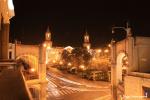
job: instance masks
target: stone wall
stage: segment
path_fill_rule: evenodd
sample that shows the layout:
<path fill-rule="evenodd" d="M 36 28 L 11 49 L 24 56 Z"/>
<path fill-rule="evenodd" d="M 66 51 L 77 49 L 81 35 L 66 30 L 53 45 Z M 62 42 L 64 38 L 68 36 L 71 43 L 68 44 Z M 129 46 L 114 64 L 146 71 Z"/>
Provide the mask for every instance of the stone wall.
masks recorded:
<path fill-rule="evenodd" d="M 147 87 L 150 88 L 150 74 L 138 73 L 132 73 L 132 75 L 127 76 L 126 75 L 124 84 L 125 88 L 125 91 L 124 98 L 127 98 L 124 100 L 145 100 L 144 96 L 143 87 Z"/>
<path fill-rule="evenodd" d="M 136 37 L 135 40 L 136 40 L 135 43 L 135 51 L 134 58 L 136 58 L 135 63 L 136 63 L 137 71 L 139 72 L 143 72 L 147 73 L 150 72 L 150 54 L 149 56 L 150 50 L 150 37 Z"/>
<path fill-rule="evenodd" d="M 26 54 L 29 54 L 37 57 L 38 59 L 39 57 L 39 49 L 40 49 L 39 45 L 27 45 L 21 44 L 17 44 L 16 47 L 16 57 Z"/>

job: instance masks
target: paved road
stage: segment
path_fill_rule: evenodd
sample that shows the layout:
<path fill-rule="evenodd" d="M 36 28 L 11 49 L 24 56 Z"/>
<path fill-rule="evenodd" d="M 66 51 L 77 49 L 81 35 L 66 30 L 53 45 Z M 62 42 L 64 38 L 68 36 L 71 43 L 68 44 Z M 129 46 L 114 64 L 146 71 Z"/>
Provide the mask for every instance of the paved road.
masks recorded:
<path fill-rule="evenodd" d="M 47 100 L 109 100 L 108 97 L 110 97 L 110 90 L 108 86 L 107 87 L 101 86 L 103 87 L 88 86 L 87 84 L 83 84 L 79 82 L 74 81 L 66 78 L 63 77 L 65 76 L 63 76 L 49 72 L 47 72 L 47 78 L 48 82 L 47 89 Z M 108 99 L 105 99 L 106 98 Z"/>

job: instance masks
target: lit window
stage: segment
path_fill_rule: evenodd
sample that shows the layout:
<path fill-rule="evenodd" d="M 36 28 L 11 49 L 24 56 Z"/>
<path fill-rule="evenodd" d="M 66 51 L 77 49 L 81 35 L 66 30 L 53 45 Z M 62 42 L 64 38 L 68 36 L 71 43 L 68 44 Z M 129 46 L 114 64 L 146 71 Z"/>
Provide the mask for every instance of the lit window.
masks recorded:
<path fill-rule="evenodd" d="M 50 37 L 50 34 L 47 34 L 48 38 Z"/>

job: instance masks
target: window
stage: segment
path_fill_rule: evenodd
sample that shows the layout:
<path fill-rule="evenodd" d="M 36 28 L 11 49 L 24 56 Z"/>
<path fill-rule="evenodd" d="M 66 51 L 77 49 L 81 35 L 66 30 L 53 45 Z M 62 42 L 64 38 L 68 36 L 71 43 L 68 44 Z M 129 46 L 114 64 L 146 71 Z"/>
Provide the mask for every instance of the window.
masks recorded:
<path fill-rule="evenodd" d="M 12 59 L 12 52 L 10 50 L 9 55 L 9 59 Z"/>
<path fill-rule="evenodd" d="M 150 98 L 150 88 L 148 87 L 143 87 L 143 92 L 145 97 L 146 96 L 148 98 Z"/>

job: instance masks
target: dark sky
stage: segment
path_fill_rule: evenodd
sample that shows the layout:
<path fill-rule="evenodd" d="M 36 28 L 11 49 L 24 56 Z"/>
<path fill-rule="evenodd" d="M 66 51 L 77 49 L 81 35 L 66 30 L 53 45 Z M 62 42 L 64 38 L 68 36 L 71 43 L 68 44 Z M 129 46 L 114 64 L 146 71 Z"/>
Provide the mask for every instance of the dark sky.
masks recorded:
<path fill-rule="evenodd" d="M 15 17 L 11 19 L 11 35 L 10 33 L 11 38 L 15 38 L 23 43 L 36 44 L 41 43 L 44 39 L 44 34 L 46 30 L 47 26 L 49 26 L 52 33 L 52 39 L 54 46 L 65 46 L 69 45 L 74 46 L 82 46 L 83 38 L 83 34 L 86 28 L 90 36 L 90 40 L 93 47 L 100 47 L 105 44 L 109 43 L 112 37 L 111 30 L 112 25 L 121 26 L 125 26 L 126 21 L 130 21 L 130 24 L 133 29 L 134 36 L 135 35 L 150 36 L 150 29 L 149 31 L 150 23 L 150 6 L 148 2 L 143 2 L 149 0 L 92 0 L 38 0 L 14 0 L 15 12 Z M 119 32 L 113 37 L 119 37 L 125 35 L 123 31 Z"/>

